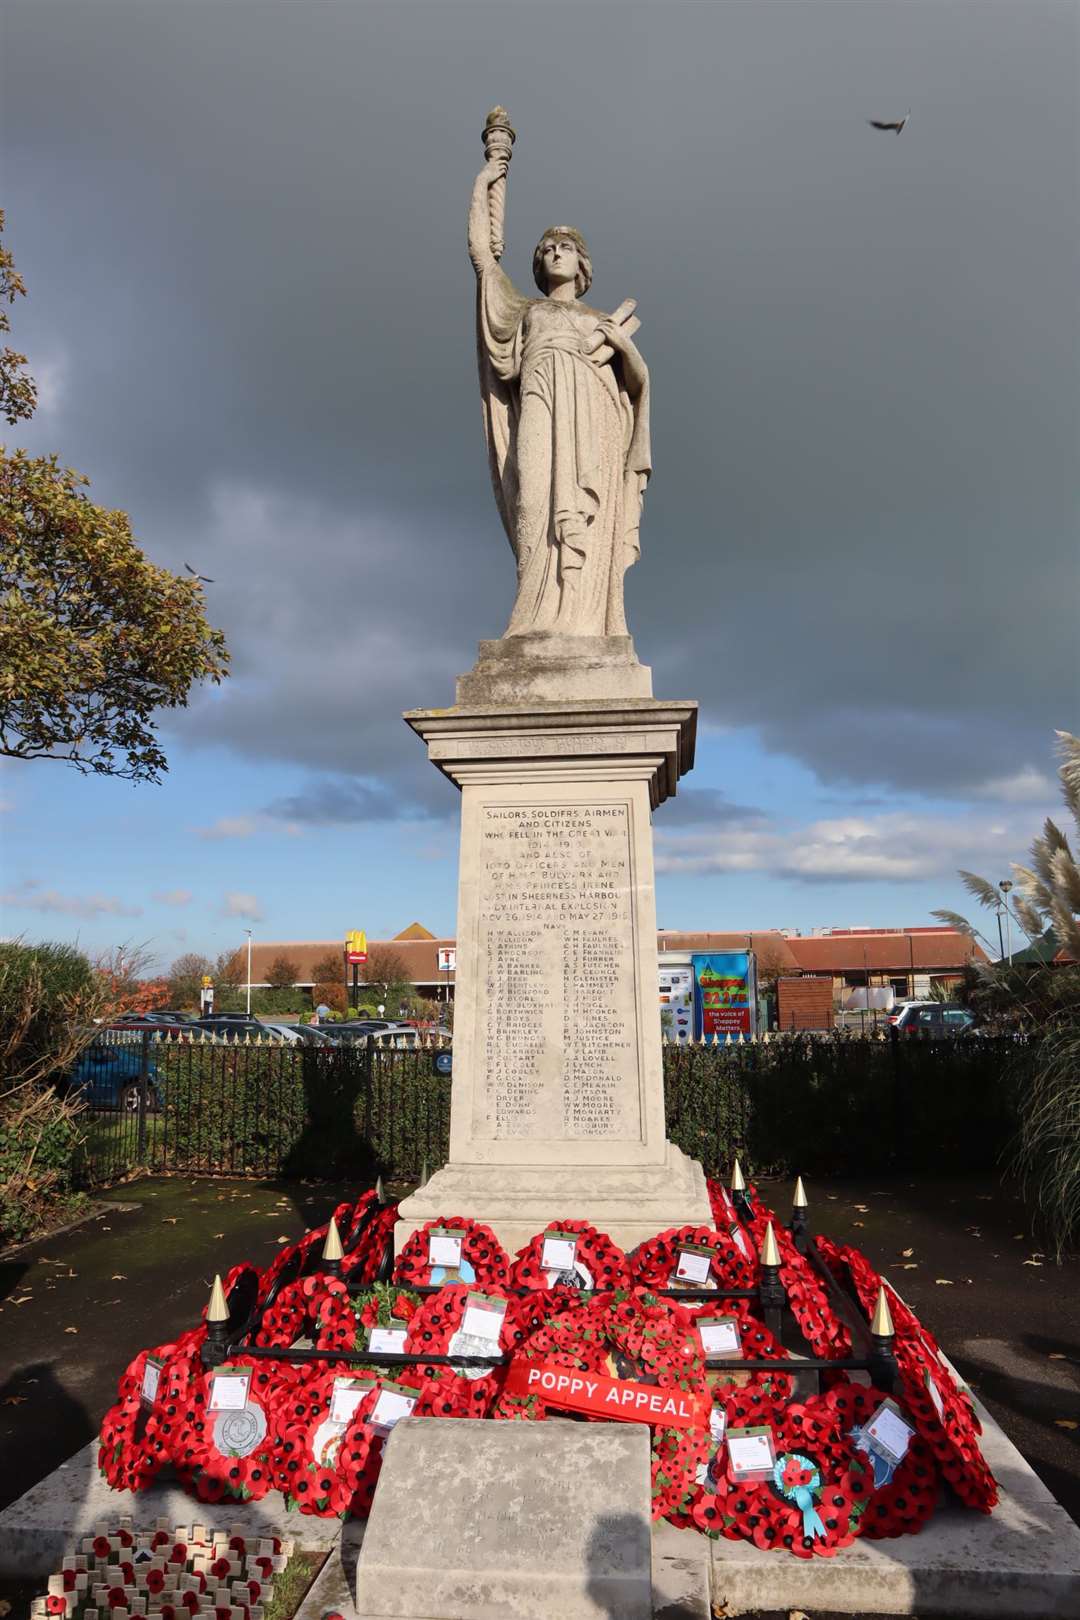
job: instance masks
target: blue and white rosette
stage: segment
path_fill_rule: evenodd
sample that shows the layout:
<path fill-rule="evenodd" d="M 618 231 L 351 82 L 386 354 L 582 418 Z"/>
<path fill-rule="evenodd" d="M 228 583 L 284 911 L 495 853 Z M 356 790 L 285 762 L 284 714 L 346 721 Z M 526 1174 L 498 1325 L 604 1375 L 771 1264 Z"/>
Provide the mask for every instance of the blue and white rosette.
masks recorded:
<path fill-rule="evenodd" d="M 813 1539 L 826 1539 L 826 1530 L 813 1504 L 822 1487 L 821 1474 L 816 1464 L 802 1452 L 785 1452 L 777 1458 L 773 1468 L 772 1479 L 773 1486 L 783 1500 L 793 1502 L 803 1515 L 803 1535 Z M 810 1478 L 794 1486 L 786 1484 L 784 1476 L 788 1465 L 794 1461 Z"/>

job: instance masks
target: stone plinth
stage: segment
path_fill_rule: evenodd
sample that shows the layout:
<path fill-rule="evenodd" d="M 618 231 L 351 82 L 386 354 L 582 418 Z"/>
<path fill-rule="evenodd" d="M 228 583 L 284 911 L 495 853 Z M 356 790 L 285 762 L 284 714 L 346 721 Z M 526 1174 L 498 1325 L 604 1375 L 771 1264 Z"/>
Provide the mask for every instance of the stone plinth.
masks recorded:
<path fill-rule="evenodd" d="M 462 789 L 462 811 L 450 1163 L 403 1203 L 395 1237 L 399 1247 L 418 1225 L 441 1214 L 463 1214 L 489 1223 L 511 1254 L 559 1213 L 591 1221 L 627 1248 L 670 1225 L 711 1220 L 703 1172 L 665 1138 L 652 842 L 650 811 L 668 797 L 693 760 L 696 704 L 639 699 L 416 711 L 405 717 L 428 745 L 430 759 Z"/>
<path fill-rule="evenodd" d="M 507 1423 L 462 1419 L 442 1420 L 404 1419 L 392 1432 L 357 1567 L 356 1608 L 360 1620 L 424 1616 L 426 1620 L 488 1620 L 513 1615 L 519 1620 L 595 1620 L 617 1614 L 621 1620 L 652 1620 L 649 1430 L 638 1424 Z"/>
<path fill-rule="evenodd" d="M 564 700 L 571 690 L 575 700 L 652 698 L 651 668 L 638 663 L 631 636 L 570 636 L 548 632 L 536 632 L 480 642 L 477 665 L 455 683 L 458 707 L 503 705 Z"/>

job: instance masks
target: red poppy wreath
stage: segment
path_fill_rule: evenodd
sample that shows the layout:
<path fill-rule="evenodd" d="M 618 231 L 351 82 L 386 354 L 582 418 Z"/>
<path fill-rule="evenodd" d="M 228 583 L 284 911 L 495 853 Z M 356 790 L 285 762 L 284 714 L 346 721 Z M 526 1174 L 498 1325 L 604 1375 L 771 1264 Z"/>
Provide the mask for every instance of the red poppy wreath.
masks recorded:
<path fill-rule="evenodd" d="M 242 1355 L 233 1362 L 205 1371 L 193 1367 L 184 1393 L 171 1457 L 184 1485 L 202 1501 L 213 1502 L 229 1499 L 260 1500 L 272 1486 L 271 1454 L 275 1404 L 287 1398 L 292 1387 L 303 1375 L 302 1370 L 278 1361 L 244 1361 Z"/>
<path fill-rule="evenodd" d="M 892 1538 L 902 1534 L 918 1532 L 932 1515 L 939 1495 L 940 1479 L 931 1449 L 920 1434 L 911 1435 L 902 1459 L 893 1467 L 870 1461 L 884 1475 L 879 1482 L 876 1476 L 870 1502 L 859 1523 L 857 1534 L 872 1539 Z M 845 1379 L 833 1386 L 824 1397 L 825 1402 L 837 1411 L 843 1430 L 855 1439 L 859 1449 L 870 1455 L 866 1442 L 859 1437 L 886 1397 L 881 1391 Z"/>
<path fill-rule="evenodd" d="M 342 1516 L 364 1505 L 354 1501 L 355 1491 L 338 1461 L 342 1443 L 358 1419 L 357 1412 L 364 1399 L 377 1385 L 375 1374 L 360 1372 L 348 1363 L 330 1364 L 312 1370 L 275 1404 L 270 1466 L 273 1484 L 285 1496 L 287 1508 L 297 1507 L 301 1513 L 325 1517 Z"/>
<path fill-rule="evenodd" d="M 791 1312 L 804 1338 L 816 1356 L 826 1359 L 838 1359 L 851 1354 L 850 1331 L 831 1304 L 827 1290 L 810 1261 L 798 1251 L 788 1230 L 767 1207 L 758 1201 L 750 1228 L 753 1242 L 759 1249 L 765 1238 L 766 1226 L 771 1222 L 781 1257 L 780 1276 Z"/>
<path fill-rule="evenodd" d="M 894 1350 L 900 1372 L 904 1397 L 918 1428 L 938 1460 L 944 1478 L 967 1505 L 989 1514 L 998 1499 L 997 1485 L 977 1442 L 982 1429 L 971 1403 L 958 1386 L 935 1343 L 916 1316 L 857 1249 L 819 1242 L 829 1265 L 846 1267 L 865 1313 L 872 1314 L 880 1288 L 884 1286 L 896 1330 Z"/>
<path fill-rule="evenodd" d="M 584 1220 L 552 1220 L 519 1252 L 511 1270 L 510 1280 L 512 1288 L 537 1290 L 566 1289 L 588 1292 L 627 1288 L 633 1284 L 627 1256 L 608 1236 Z"/>
<path fill-rule="evenodd" d="M 842 1418 L 820 1398 L 775 1409 L 771 1422 L 762 1422 L 752 1391 L 737 1391 L 726 1401 L 727 1423 L 722 1447 L 710 1468 L 708 1484 L 715 1488 L 703 1491 L 691 1510 L 693 1522 L 708 1535 L 750 1540 L 764 1550 L 788 1550 L 798 1557 L 831 1556 L 853 1541 L 870 1496 L 872 1475 L 864 1457 L 844 1432 Z M 752 1444 L 755 1470 L 740 1478 L 732 1454 L 737 1440 L 742 1460 Z"/>
<path fill-rule="evenodd" d="M 725 1229 L 719 1230 L 705 1226 L 686 1225 L 668 1230 L 640 1245 L 631 1258 L 631 1266 L 635 1283 L 652 1289 L 753 1288 L 757 1283 L 756 1266 Z"/>
<path fill-rule="evenodd" d="M 120 1376 L 117 1400 L 105 1415 L 100 1429 L 99 1470 L 113 1489 L 136 1491 L 147 1488 L 168 1456 L 173 1414 L 169 1414 L 170 1393 L 179 1375 L 185 1374 L 197 1352 L 191 1343 L 196 1333 L 188 1333 L 180 1343 L 170 1343 L 140 1352 Z"/>
<path fill-rule="evenodd" d="M 686 1392 L 704 1406 L 705 1389 L 700 1341 L 685 1310 L 639 1288 L 614 1290 L 569 1307 L 542 1326 L 521 1346 L 514 1361 L 538 1362 Z M 652 1427 L 652 1476 L 653 1518 L 663 1517 L 688 1494 L 696 1469 L 706 1455 L 707 1431 L 703 1422 L 690 1428 Z M 549 1403 L 541 1394 L 514 1395 L 501 1392 L 491 1410 L 494 1418 L 544 1420 L 549 1414 Z"/>
<path fill-rule="evenodd" d="M 482 1288 L 506 1286 L 510 1268 L 508 1256 L 492 1230 L 482 1223 L 458 1216 L 447 1216 L 428 1222 L 406 1240 L 395 1266 L 393 1276 L 396 1283 L 438 1287 L 452 1283 L 462 1283 Z"/>
<path fill-rule="evenodd" d="M 502 1288 L 489 1288 L 484 1292 L 453 1283 L 426 1299 L 410 1320 L 406 1348 L 410 1354 L 498 1356 L 513 1348 L 516 1341 L 514 1304 Z M 451 1400 L 456 1408 L 452 1415 L 477 1418 L 486 1416 L 505 1375 L 505 1369 L 478 1365 L 423 1363 L 419 1370 L 434 1396 L 436 1388 L 442 1404 Z"/>
<path fill-rule="evenodd" d="M 354 1296 L 339 1279 L 327 1279 L 319 1300 L 315 1319 L 316 1347 L 321 1350 L 353 1352 L 380 1347 L 391 1353 L 405 1350 L 405 1331 L 419 1305 L 418 1296 L 394 1284 L 378 1283 Z M 377 1330 L 396 1336 L 370 1344 L 372 1334 Z"/>

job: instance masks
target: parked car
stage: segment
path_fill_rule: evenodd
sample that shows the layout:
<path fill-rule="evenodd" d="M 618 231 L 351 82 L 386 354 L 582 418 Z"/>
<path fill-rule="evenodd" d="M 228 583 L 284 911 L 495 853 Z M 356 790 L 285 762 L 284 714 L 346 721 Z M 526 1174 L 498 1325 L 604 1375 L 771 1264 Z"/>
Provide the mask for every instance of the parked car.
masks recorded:
<path fill-rule="evenodd" d="M 962 1035 L 976 1022 L 975 1014 L 958 1004 L 931 1001 L 909 1001 L 896 1008 L 889 1018 L 889 1025 L 900 1035 L 940 1038 Z"/>
<path fill-rule="evenodd" d="M 129 1112 L 138 1111 L 141 1053 L 140 1046 L 96 1043 L 87 1048 L 67 1076 L 63 1088 L 67 1096 L 76 1095 L 94 1109 L 113 1109 Z M 163 1093 L 154 1059 L 150 1056 L 147 1069 L 147 1107 L 153 1113 L 162 1105 Z"/>
<path fill-rule="evenodd" d="M 283 1041 L 291 1045 L 296 1044 L 300 1037 L 296 1026 L 289 1023 L 261 1020 L 261 1026 L 264 1034 Z"/>

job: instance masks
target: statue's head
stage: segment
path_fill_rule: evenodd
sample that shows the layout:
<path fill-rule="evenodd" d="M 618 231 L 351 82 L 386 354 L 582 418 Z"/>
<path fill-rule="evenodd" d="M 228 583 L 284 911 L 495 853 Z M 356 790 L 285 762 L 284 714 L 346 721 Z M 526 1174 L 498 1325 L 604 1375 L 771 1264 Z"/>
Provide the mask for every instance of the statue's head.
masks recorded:
<path fill-rule="evenodd" d="M 583 297 L 592 284 L 592 265 L 588 249 L 582 234 L 572 227 L 556 226 L 546 231 L 534 251 L 533 262 L 534 281 L 546 296 L 556 285 L 573 279 L 577 297 Z"/>

